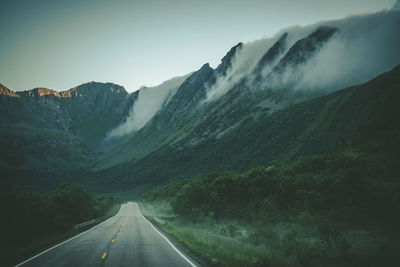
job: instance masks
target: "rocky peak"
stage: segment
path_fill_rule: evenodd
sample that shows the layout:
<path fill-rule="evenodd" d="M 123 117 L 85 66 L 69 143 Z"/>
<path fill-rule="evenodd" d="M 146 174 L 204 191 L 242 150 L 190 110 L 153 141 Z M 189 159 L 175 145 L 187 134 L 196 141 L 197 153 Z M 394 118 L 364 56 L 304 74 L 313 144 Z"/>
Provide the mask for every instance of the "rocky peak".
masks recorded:
<path fill-rule="evenodd" d="M 286 42 L 288 34 L 286 31 L 279 39 L 263 56 L 258 63 L 255 69 L 255 70 L 258 74 L 262 69 L 265 66 L 272 63 L 276 60 L 278 56 L 284 52 L 286 46 Z"/>
<path fill-rule="evenodd" d="M 129 94 L 128 93 L 123 86 L 111 83 L 107 83 L 93 82 L 93 81 L 78 86 L 68 90 L 60 93 L 63 98 L 70 98 L 75 100 L 73 101 L 82 105 L 88 106 L 96 110 L 105 110 L 109 112 L 114 111 L 122 112 L 123 106 L 124 106 Z"/>
<path fill-rule="evenodd" d="M 197 71 L 200 73 L 207 71 L 211 69 L 212 71 L 212 69 L 209 64 L 210 63 L 206 63 Z"/>
<path fill-rule="evenodd" d="M 199 89 L 205 85 L 215 73 L 215 70 L 211 67 L 210 67 L 209 63 L 206 63 L 198 70 L 192 73 L 181 85 L 178 89 L 178 94 L 189 95 L 193 94 Z"/>
<path fill-rule="evenodd" d="M 236 55 L 237 51 L 243 48 L 244 47 L 244 43 L 240 42 L 229 50 L 227 54 L 222 58 L 221 63 L 216 69 L 216 73 L 220 75 L 226 75 L 227 70 L 231 67 L 233 57 Z"/>
<path fill-rule="evenodd" d="M 103 83 L 91 81 L 78 86 L 73 88 L 66 91 L 61 92 L 61 96 L 64 97 L 78 97 L 93 96 L 101 94 L 116 95 L 124 96 L 124 97 L 128 95 L 128 93 L 124 87 L 113 83 Z"/>
<path fill-rule="evenodd" d="M 210 66 L 207 62 L 198 70 L 192 73 L 180 86 L 175 94 L 168 103 L 165 108 L 163 113 L 158 117 L 158 127 L 163 127 L 164 125 L 168 125 L 171 121 L 175 121 L 177 117 L 178 118 L 183 118 L 193 110 L 195 109 L 200 101 L 205 98 L 206 94 L 206 89 L 209 82 L 215 77 L 215 71 Z M 179 123 L 183 123 L 183 119 L 182 121 Z"/>
<path fill-rule="evenodd" d="M 274 69 L 276 71 L 280 71 L 288 65 L 296 65 L 307 61 L 309 57 L 313 55 L 315 51 L 319 50 L 323 45 L 325 43 L 330 40 L 334 33 L 335 33 L 339 30 L 333 27 L 321 26 L 312 33 L 306 37 L 297 41 L 289 50 Z"/>
<path fill-rule="evenodd" d="M 47 88 L 35 88 L 33 89 L 15 93 L 10 90 L 4 86 L 0 85 L 1 94 L 14 94 L 14 96 L 31 97 L 38 97 L 54 95 L 54 96 L 62 98 L 79 97 L 100 97 L 101 95 L 121 97 L 125 98 L 129 94 L 124 87 L 116 84 L 110 83 L 101 83 L 92 81 L 87 83 L 86 83 L 65 91 L 59 92 L 55 90 Z"/>
<path fill-rule="evenodd" d="M 0 85 L 0 96 L 16 97 L 19 97 L 19 95 L 18 95 L 14 92 L 1 84 Z"/>
<path fill-rule="evenodd" d="M 22 97 L 37 97 L 48 96 L 53 95 L 57 97 L 60 97 L 60 93 L 59 92 L 52 89 L 46 88 L 35 88 L 33 89 L 21 92 L 17 92 L 18 95 Z"/>

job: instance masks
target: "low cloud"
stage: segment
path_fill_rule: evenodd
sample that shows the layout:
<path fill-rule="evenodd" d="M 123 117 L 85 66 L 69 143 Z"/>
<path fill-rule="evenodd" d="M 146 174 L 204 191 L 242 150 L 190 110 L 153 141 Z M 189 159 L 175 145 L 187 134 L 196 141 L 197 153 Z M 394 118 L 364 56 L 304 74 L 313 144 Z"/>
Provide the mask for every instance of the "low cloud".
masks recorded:
<path fill-rule="evenodd" d="M 243 79 L 247 83 L 240 85 L 255 90 L 261 90 L 267 88 L 279 90 L 280 87 L 289 87 L 296 90 L 324 90 L 328 92 L 368 81 L 383 72 L 388 71 L 400 63 L 400 37 L 398 30 L 400 23 L 400 11 L 385 11 L 364 15 L 350 16 L 341 20 L 326 21 L 303 27 L 297 26 L 281 30 L 273 37 L 247 43 L 242 49 L 238 49 L 232 60 L 232 65 L 227 71 L 225 76 L 219 76 L 214 84 L 207 89 L 207 95 L 205 102 L 217 100 L 237 85 Z M 161 108 L 175 93 L 178 88 L 189 75 L 174 78 L 156 87 L 140 89 L 139 95 L 125 123 L 111 131 L 110 137 L 122 136 L 141 129 Z M 336 33 L 302 64 L 294 66 L 286 66 L 284 70 L 275 75 L 273 69 L 275 65 L 297 41 L 308 36 L 322 25 L 339 29 Z M 262 79 L 255 81 L 254 68 L 262 57 L 285 32 L 288 32 L 285 49 L 275 60 L 268 65 L 264 66 L 260 73 Z"/>
<path fill-rule="evenodd" d="M 139 130 L 162 108 L 163 104 L 167 103 L 176 92 L 179 87 L 183 82 L 189 75 L 184 75 L 186 76 L 176 77 L 171 79 L 157 86 L 153 87 L 143 87 L 139 89 L 139 93 L 138 97 L 133 106 L 125 122 L 113 130 L 109 133 L 109 137 L 119 137 Z"/>
<path fill-rule="evenodd" d="M 213 101 L 223 95 L 227 92 L 243 77 L 250 75 L 255 66 L 266 51 L 265 52 L 266 47 L 272 46 L 274 42 L 278 40 L 279 36 L 274 36 L 276 37 L 265 39 L 259 40 L 249 43 L 245 44 L 242 49 L 238 49 L 235 55 L 232 60 L 232 65 L 227 71 L 226 76 L 218 76 L 216 81 L 211 87 L 207 89 L 207 96 L 205 102 Z"/>
<path fill-rule="evenodd" d="M 273 37 L 246 44 L 237 54 L 230 69 L 225 77 L 219 77 L 214 85 L 208 89 L 207 101 L 212 101 L 217 99 L 233 88 L 236 83 L 245 77 L 247 82 L 246 84 L 250 89 L 290 87 L 297 90 L 317 89 L 328 92 L 345 87 L 362 83 L 367 81 L 386 71 L 390 70 L 400 63 L 400 36 L 398 32 L 400 21 L 400 11 L 383 11 L 377 13 L 364 15 L 350 16 L 340 20 L 326 21 L 303 27 L 297 26 L 282 30 Z M 338 32 L 304 63 L 297 66 L 289 66 L 277 76 L 271 73 L 275 63 L 285 54 L 294 43 L 312 33 L 320 26 L 327 26 L 337 28 Z M 270 65 L 265 66 L 261 72 L 263 79 L 256 84 L 255 79 L 251 74 L 260 59 L 284 32 L 288 32 L 286 51 Z"/>
<path fill-rule="evenodd" d="M 344 87 L 359 84 L 367 81 L 375 77 L 383 72 L 388 71 L 400 63 L 400 36 L 399 32 L 400 20 L 400 12 L 381 12 L 376 14 L 346 18 L 341 21 L 326 23 L 326 25 L 339 28 L 339 33 L 334 36 L 318 53 L 307 62 L 300 67 L 299 71 L 301 75 L 296 87 L 299 89 L 324 89 L 329 90 L 340 89 Z"/>

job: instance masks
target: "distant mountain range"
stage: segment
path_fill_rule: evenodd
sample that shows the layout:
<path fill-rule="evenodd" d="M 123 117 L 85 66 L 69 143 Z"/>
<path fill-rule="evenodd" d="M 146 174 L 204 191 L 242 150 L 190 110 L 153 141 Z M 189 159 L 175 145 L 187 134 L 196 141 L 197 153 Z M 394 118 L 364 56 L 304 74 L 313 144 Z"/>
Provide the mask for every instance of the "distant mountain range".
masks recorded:
<path fill-rule="evenodd" d="M 0 84 L 0 168 L 5 175 L 2 182 L 18 183 L 43 191 L 50 190 L 63 181 L 74 180 L 97 192 L 119 193 L 131 198 L 152 187 L 206 172 L 223 171 L 241 171 L 266 164 L 277 159 L 290 161 L 300 156 L 327 151 L 341 142 L 345 143 L 363 136 L 398 129 L 394 114 L 400 114 L 396 100 L 399 96 L 400 78 L 400 38 L 397 31 L 400 24 L 400 11 L 393 10 L 367 15 L 350 17 L 340 20 L 320 23 L 305 27 L 296 27 L 283 30 L 274 37 L 247 44 L 239 43 L 230 49 L 215 70 L 207 64 L 190 74 L 172 79 L 156 87 L 144 88 L 130 94 L 121 86 L 110 83 L 89 82 L 63 92 L 45 88 L 38 88 L 21 92 L 14 92 Z"/>

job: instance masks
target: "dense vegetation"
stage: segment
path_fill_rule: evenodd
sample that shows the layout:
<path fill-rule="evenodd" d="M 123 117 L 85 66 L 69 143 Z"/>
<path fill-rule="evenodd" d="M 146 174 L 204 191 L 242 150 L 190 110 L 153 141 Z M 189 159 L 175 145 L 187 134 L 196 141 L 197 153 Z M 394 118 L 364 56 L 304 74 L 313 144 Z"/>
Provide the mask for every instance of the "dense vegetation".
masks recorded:
<path fill-rule="evenodd" d="M 118 203 L 118 200 L 112 197 L 101 197 L 95 198 L 89 193 L 82 189 L 80 185 L 72 183 L 66 183 L 62 185 L 50 195 L 43 195 L 38 193 L 23 189 L 14 185 L 0 185 L 0 207 L 4 216 L 0 222 L 1 236 L 8 243 L 2 252 L 5 252 L 1 265 L 8 265 L 22 259 L 21 257 L 26 257 L 31 253 L 41 249 L 45 246 L 47 246 L 61 238 L 68 236 L 68 231 L 72 234 L 77 232 L 73 230 L 73 225 L 104 216 Z"/>
<path fill-rule="evenodd" d="M 153 212 L 148 213 L 166 219 L 168 224 L 162 228 L 170 233 L 212 264 L 226 266 L 269 266 L 397 266 L 400 260 L 396 252 L 399 248 L 400 234 L 400 214 L 397 210 L 400 206 L 400 150 L 399 133 L 397 132 L 361 141 L 354 140 L 338 145 L 333 152 L 313 156 L 303 157 L 292 163 L 273 162 L 266 168 L 255 168 L 241 174 L 227 173 L 203 175 L 158 189 L 145 195 L 143 208 Z M 157 209 L 158 204 L 162 206 L 163 210 Z"/>

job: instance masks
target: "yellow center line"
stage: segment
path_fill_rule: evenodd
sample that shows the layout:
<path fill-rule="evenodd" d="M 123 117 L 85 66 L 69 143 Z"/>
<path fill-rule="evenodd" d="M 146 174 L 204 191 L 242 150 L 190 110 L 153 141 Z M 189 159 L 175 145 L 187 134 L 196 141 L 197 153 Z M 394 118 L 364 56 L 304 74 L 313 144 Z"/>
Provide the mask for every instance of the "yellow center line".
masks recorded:
<path fill-rule="evenodd" d="M 115 241 L 115 239 L 112 239 L 112 243 L 116 242 Z"/>
<path fill-rule="evenodd" d="M 105 259 L 107 255 L 107 251 L 106 253 L 105 251 L 101 258 L 104 259 Z"/>

